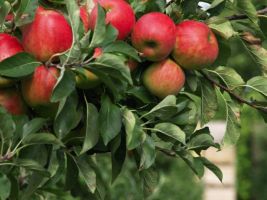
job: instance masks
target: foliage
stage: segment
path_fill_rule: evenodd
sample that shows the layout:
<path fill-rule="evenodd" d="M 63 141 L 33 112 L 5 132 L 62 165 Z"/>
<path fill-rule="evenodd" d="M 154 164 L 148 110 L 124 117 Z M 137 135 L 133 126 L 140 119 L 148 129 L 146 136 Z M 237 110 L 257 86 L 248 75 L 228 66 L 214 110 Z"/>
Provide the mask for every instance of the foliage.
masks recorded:
<path fill-rule="evenodd" d="M 133 172 L 137 183 L 142 189 L 141 198 L 148 198 L 156 190 L 159 179 L 156 158 L 159 152 L 174 158 L 181 158 L 196 175 L 201 178 L 206 166 L 222 181 L 222 174 L 219 168 L 202 156 L 202 152 L 210 147 L 220 149 L 220 145 L 214 142 L 209 130 L 203 126 L 215 117 L 218 101 L 223 102 L 227 128 L 222 145 L 235 144 L 240 136 L 240 115 L 244 103 L 258 110 L 266 120 L 267 77 L 260 74 L 246 81 L 230 66 L 225 66 L 231 55 L 229 51 L 232 38 L 239 40 L 248 54 L 255 59 L 254 68 L 265 69 L 267 60 L 261 60 L 262 56 L 267 54 L 260 44 L 255 43 L 243 34 L 249 32 L 254 37 L 265 40 L 267 33 L 262 25 L 265 21 L 257 13 L 257 9 L 262 9 L 265 4 L 255 4 L 250 0 L 204 0 L 212 5 L 205 11 L 198 6 L 199 0 L 179 0 L 168 3 L 162 0 L 148 1 L 130 0 L 131 4 L 138 18 L 145 13 L 155 11 L 165 12 L 177 23 L 185 19 L 196 19 L 206 22 L 217 35 L 220 46 L 220 54 L 215 64 L 209 69 L 186 71 L 186 84 L 183 90 L 176 96 L 171 95 L 162 100 L 153 97 L 141 84 L 141 75 L 148 62 L 139 57 L 138 52 L 131 46 L 129 41 L 115 41 L 118 33 L 110 24 L 105 24 L 105 10 L 98 5 L 98 17 L 95 30 L 84 34 L 79 16 L 79 6 L 75 1 L 43 0 L 22 0 L 18 1 L 0 1 L 0 32 L 11 32 L 19 37 L 21 27 L 33 19 L 35 10 L 39 4 L 49 8 L 55 8 L 65 13 L 71 25 L 75 37 L 71 49 L 59 55 L 59 63 L 48 62 L 47 65 L 57 66 L 61 72 L 50 100 L 59 104 L 55 119 L 46 119 L 38 117 L 32 112 L 26 116 L 12 116 L 1 107 L 0 112 L 0 172 L 1 198 L 18 199 L 94 199 L 106 199 L 110 184 L 105 178 L 99 158 L 103 153 L 110 156 L 112 178 L 111 182 L 115 182 L 126 162 L 134 162 Z M 0 75 L 15 78 L 21 80 L 30 75 L 38 64 L 30 55 L 22 53 L 0 62 Z M 75 75 L 81 72 L 80 67 L 88 69 L 99 77 L 102 83 L 96 90 L 80 90 L 75 87 Z M 132 75 L 125 65 L 125 56 L 140 62 L 140 66 Z M 103 48 L 103 54 L 97 58 L 93 58 L 93 50 L 98 47 Z M 5 22 L 5 17 L 10 11 L 15 15 L 14 22 Z M 261 94 L 261 101 L 251 95 L 252 91 Z"/>

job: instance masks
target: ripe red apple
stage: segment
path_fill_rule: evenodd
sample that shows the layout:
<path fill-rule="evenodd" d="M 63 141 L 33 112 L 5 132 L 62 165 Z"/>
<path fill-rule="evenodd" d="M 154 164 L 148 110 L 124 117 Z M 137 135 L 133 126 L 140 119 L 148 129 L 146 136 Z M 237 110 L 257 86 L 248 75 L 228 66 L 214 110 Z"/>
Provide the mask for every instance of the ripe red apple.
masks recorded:
<path fill-rule="evenodd" d="M 52 10 L 47 10 L 41 7 L 37 8 L 34 20 L 31 24 L 26 26 L 23 30 L 23 39 L 22 41 L 25 51 L 30 53 L 35 56 L 39 60 L 44 62 L 50 59 L 49 58 L 55 54 L 63 52 L 67 50 L 71 47 L 73 38 L 72 31 L 70 26 L 67 21 L 62 14 L 56 11 Z"/>
<path fill-rule="evenodd" d="M 12 56 L 20 52 L 23 52 L 23 48 L 18 39 L 15 37 L 8 34 L 2 33 L 0 33 L 0 62 L 7 58 Z"/>
<path fill-rule="evenodd" d="M 31 107 L 36 110 L 42 110 L 40 109 L 46 107 L 48 108 L 52 107 L 56 105 L 55 103 L 51 103 L 50 99 L 53 91 L 53 89 L 57 82 L 57 78 L 58 78 L 60 73 L 59 72 L 56 67 L 50 67 L 48 68 L 42 65 L 38 67 L 37 67 L 34 72 L 32 76 L 26 79 L 22 80 L 22 94 L 27 104 Z M 49 112 L 49 110 L 46 111 Z"/>
<path fill-rule="evenodd" d="M 118 30 L 119 34 L 117 39 L 122 40 L 126 38 L 130 33 L 135 23 L 135 17 L 134 12 L 130 5 L 126 2 L 123 0 L 98 0 L 97 3 L 98 3 L 107 11 L 106 18 L 106 24 L 110 23 L 111 24 Z M 97 15 L 97 4 L 96 4 L 93 9 L 90 15 L 89 25 L 90 29 L 94 29 L 96 23 Z"/>
<path fill-rule="evenodd" d="M 0 62 L 20 52 L 23 52 L 23 48 L 22 46 L 16 37 L 4 33 L 0 33 Z M 7 78 L 3 77 L 0 77 L 0 88 L 11 86 L 14 82 L 14 80 L 12 79 Z"/>
<path fill-rule="evenodd" d="M 188 20 L 182 22 L 176 26 L 176 40 L 174 49 L 172 55 L 176 62 L 180 64 L 183 68 L 188 69 L 199 69 L 210 65 L 216 60 L 219 51 L 217 39 L 209 27 L 204 23 L 192 20 Z"/>
<path fill-rule="evenodd" d="M 82 68 L 82 73 L 77 75 L 76 76 L 76 86 L 81 89 L 89 89 L 93 88 L 97 86 L 101 83 L 100 79 L 93 73 L 90 71 L 86 69 Z"/>
<path fill-rule="evenodd" d="M 81 6 L 80 9 L 80 17 L 83 23 L 84 29 L 86 33 L 89 29 L 89 14 L 87 10 L 87 6 L 85 5 L 83 6 Z"/>
<path fill-rule="evenodd" d="M 1 89 L 0 92 L 0 105 L 4 107 L 8 112 L 14 115 L 18 115 L 25 114 L 26 112 L 26 107 L 18 91 L 14 88 L 9 88 L 7 89 Z"/>
<path fill-rule="evenodd" d="M 143 83 L 148 90 L 154 95 L 162 99 L 169 95 L 176 95 L 180 91 L 183 86 L 185 82 L 185 76 L 183 71 L 180 66 L 170 59 L 165 59 L 165 60 L 153 64 L 146 69 L 143 75 Z"/>
<path fill-rule="evenodd" d="M 137 21 L 133 29 L 131 37 L 133 46 L 141 53 L 141 55 L 151 61 L 159 61 L 167 58 L 173 49 L 175 41 L 175 25 L 171 18 L 166 15 L 162 13 L 157 12 L 153 12 L 144 15 Z"/>

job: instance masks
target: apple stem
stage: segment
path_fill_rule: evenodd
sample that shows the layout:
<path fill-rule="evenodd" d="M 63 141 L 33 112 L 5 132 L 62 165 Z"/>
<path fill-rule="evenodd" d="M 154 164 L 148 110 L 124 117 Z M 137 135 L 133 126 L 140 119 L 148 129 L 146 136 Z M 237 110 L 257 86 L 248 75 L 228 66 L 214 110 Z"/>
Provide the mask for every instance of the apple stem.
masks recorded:
<path fill-rule="evenodd" d="M 235 93 L 230 89 L 229 88 L 224 86 L 225 85 L 222 85 L 216 81 L 214 80 L 209 76 L 202 70 L 199 71 L 202 76 L 214 85 L 218 87 L 229 94 L 232 97 L 238 101 L 243 104 L 245 104 L 253 108 L 263 112 L 266 113 L 267 113 L 267 107 L 263 107 L 255 104 L 255 102 L 248 101 L 244 99 Z"/>

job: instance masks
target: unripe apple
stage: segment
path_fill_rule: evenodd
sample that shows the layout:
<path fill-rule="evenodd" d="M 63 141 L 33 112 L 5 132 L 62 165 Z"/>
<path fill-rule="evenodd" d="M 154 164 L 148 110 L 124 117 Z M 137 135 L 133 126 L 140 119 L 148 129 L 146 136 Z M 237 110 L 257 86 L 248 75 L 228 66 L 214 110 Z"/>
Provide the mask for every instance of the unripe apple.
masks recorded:
<path fill-rule="evenodd" d="M 169 95 L 176 95 L 180 91 L 183 86 L 185 82 L 185 76 L 183 71 L 180 66 L 170 59 L 165 59 L 165 60 L 153 64 L 148 67 L 145 71 L 143 75 L 143 83 L 148 90 L 154 95 L 162 99 Z"/>
<path fill-rule="evenodd" d="M 97 3 L 98 3 L 107 11 L 106 18 L 106 24 L 110 23 L 119 31 L 118 38 L 116 39 L 123 40 L 130 34 L 135 23 L 135 17 L 134 12 L 130 5 L 126 2 L 123 0 L 98 0 Z M 92 11 L 90 15 L 89 25 L 90 29 L 94 29 L 96 23 L 97 15 L 97 5 L 99 4 L 96 4 Z"/>
<path fill-rule="evenodd" d="M 133 29 L 131 37 L 132 43 L 135 48 L 141 53 L 141 55 L 151 61 L 160 61 L 168 57 L 173 49 L 175 41 L 175 25 L 171 18 L 166 15 L 162 13 L 157 12 L 153 12 L 144 15 L 137 21 Z"/>
<path fill-rule="evenodd" d="M 82 73 L 81 73 L 77 75 L 76 76 L 76 86 L 81 89 L 89 89 L 93 88 L 97 86 L 101 83 L 100 79 L 93 73 L 87 69 L 82 68 Z"/>
<path fill-rule="evenodd" d="M 22 80 L 22 94 L 27 104 L 39 113 L 44 116 L 51 116 L 57 105 L 56 103 L 51 103 L 50 99 L 54 88 L 57 82 L 57 78 L 58 78 L 60 73 L 59 73 L 58 69 L 54 67 L 50 67 L 48 68 L 42 65 L 36 68 L 32 76 Z M 52 108 L 52 111 L 48 110 Z M 51 112 L 50 114 L 48 113 Z"/>
<path fill-rule="evenodd" d="M 80 17 L 83 23 L 84 29 L 86 33 L 89 29 L 89 14 L 87 10 L 87 6 L 85 5 L 83 6 L 81 6 L 80 9 Z"/>
<path fill-rule="evenodd" d="M 40 61 L 44 62 L 50 59 L 54 54 L 61 53 L 67 50 L 71 47 L 73 38 L 72 31 L 70 26 L 64 16 L 60 13 L 54 10 L 47 10 L 39 6 L 36 11 L 35 17 L 33 22 L 29 25 L 25 26 L 23 30 L 23 39 L 22 41 L 25 51 L 33 55 Z"/>
<path fill-rule="evenodd" d="M 18 115 L 25 114 L 26 112 L 26 108 L 25 104 L 18 91 L 14 88 L 9 88 L 7 89 L 0 89 L 0 105 L 4 107 L 8 112 L 14 115 Z"/>
<path fill-rule="evenodd" d="M 217 39 L 209 27 L 204 23 L 192 20 L 188 20 L 182 22 L 176 26 L 176 40 L 174 49 L 172 55 L 176 62 L 186 69 L 198 69 L 206 67 L 212 64 L 216 60 L 219 51 Z"/>
<path fill-rule="evenodd" d="M 23 48 L 17 38 L 8 34 L 2 33 L 0 33 L 0 62 L 18 53 L 23 52 Z M 11 86 L 14 82 L 14 80 L 3 77 L 0 77 L 0 88 Z"/>

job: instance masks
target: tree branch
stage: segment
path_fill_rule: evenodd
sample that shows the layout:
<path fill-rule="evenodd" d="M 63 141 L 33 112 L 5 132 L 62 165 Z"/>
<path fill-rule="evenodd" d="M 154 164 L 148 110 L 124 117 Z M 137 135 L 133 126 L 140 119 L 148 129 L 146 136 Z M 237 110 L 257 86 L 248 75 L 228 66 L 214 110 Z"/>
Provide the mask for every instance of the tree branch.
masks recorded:
<path fill-rule="evenodd" d="M 226 17 L 228 20 L 237 20 L 246 19 L 249 17 L 247 15 L 243 14 L 237 14 L 235 15 L 234 15 Z M 266 7 L 262 9 L 257 11 L 257 15 L 262 15 L 267 14 L 267 7 Z"/>
<path fill-rule="evenodd" d="M 173 151 L 161 148 L 161 147 L 156 146 L 156 149 L 161 152 L 171 157 L 177 157 L 177 154 Z"/>
<path fill-rule="evenodd" d="M 223 85 L 222 85 L 216 81 L 214 80 L 205 73 L 203 71 L 199 71 L 203 76 L 205 78 L 214 85 L 218 87 L 228 93 L 231 97 L 235 99 L 239 102 L 243 104 L 249 105 L 251 107 L 258 110 L 263 112 L 266 113 L 267 113 L 267 107 L 263 107 L 255 104 L 252 102 L 246 100 L 241 97 L 233 92 L 233 91 Z"/>

